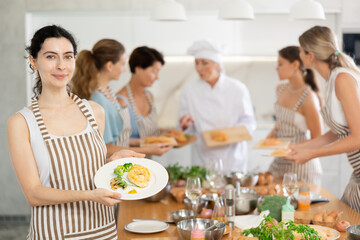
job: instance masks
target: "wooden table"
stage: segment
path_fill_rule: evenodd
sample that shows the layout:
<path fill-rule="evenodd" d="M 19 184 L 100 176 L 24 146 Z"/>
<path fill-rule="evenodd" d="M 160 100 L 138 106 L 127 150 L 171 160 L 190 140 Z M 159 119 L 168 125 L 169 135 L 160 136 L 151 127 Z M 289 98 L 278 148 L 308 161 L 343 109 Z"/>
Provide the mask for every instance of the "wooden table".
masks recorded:
<path fill-rule="evenodd" d="M 124 201 L 120 203 L 118 219 L 118 238 L 122 240 L 143 240 L 147 239 L 160 240 L 178 240 L 179 236 L 177 230 L 176 225 L 171 224 L 167 230 L 159 233 L 149 234 L 137 234 L 128 232 L 124 229 L 125 225 L 131 222 L 133 218 L 149 218 L 166 221 L 172 221 L 171 212 L 181 209 L 185 209 L 185 204 L 176 202 L 170 195 L 168 197 L 159 202 L 146 202 L 141 200 L 135 201 Z M 360 213 L 356 212 L 326 190 L 320 187 L 310 185 L 312 191 L 321 194 L 323 198 L 327 198 L 331 201 L 327 203 L 322 203 L 312 204 L 310 208 L 310 212 L 319 212 L 325 210 L 329 211 L 334 210 L 343 212 L 341 219 L 347 220 L 353 225 L 360 224 Z M 340 240 L 345 239 L 347 233 L 341 233 Z"/>

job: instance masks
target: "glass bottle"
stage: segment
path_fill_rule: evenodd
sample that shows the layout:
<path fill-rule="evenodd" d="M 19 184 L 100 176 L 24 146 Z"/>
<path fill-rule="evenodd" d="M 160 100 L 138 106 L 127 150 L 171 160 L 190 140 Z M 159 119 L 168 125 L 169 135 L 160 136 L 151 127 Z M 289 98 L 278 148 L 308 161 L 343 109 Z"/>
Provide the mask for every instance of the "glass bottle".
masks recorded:
<path fill-rule="evenodd" d="M 299 190 L 298 205 L 298 209 L 301 211 L 309 211 L 310 205 L 310 189 L 303 181 L 303 183 Z"/>

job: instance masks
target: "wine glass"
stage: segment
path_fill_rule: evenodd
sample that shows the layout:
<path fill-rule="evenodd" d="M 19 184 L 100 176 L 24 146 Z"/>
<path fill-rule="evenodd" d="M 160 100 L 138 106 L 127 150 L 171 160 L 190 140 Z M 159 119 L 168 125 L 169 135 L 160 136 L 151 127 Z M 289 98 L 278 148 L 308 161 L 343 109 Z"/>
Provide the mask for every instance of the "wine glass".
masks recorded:
<path fill-rule="evenodd" d="M 293 194 L 298 191 L 298 187 L 297 174 L 295 173 L 285 173 L 283 179 L 283 187 L 284 193 L 286 193 L 291 201 Z"/>
<path fill-rule="evenodd" d="M 191 201 L 193 210 L 196 210 L 194 209 L 196 206 L 196 199 L 197 201 L 200 197 L 202 192 L 200 178 L 198 177 L 188 177 L 186 180 L 186 186 L 185 193 L 186 197 L 190 199 Z"/>
<path fill-rule="evenodd" d="M 221 158 L 214 158 L 216 159 L 212 159 L 207 162 L 206 173 L 206 178 L 212 188 L 217 190 L 223 188 L 225 185 L 225 181 L 223 171 L 223 162 Z"/>

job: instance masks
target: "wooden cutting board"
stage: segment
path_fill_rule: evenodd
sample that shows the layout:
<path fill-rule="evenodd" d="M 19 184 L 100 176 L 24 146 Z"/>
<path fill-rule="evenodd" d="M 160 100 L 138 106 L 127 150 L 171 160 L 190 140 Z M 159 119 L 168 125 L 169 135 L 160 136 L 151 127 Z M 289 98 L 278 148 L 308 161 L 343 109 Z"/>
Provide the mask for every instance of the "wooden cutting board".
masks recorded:
<path fill-rule="evenodd" d="M 196 141 L 198 139 L 197 136 L 193 135 L 189 136 L 185 142 L 181 143 L 182 142 L 177 142 L 177 145 L 174 146 L 174 148 L 180 148 L 185 146 L 191 143 Z"/>
<path fill-rule="evenodd" d="M 245 126 L 238 126 L 236 127 L 227 128 L 219 129 L 213 129 L 215 130 L 223 132 L 228 135 L 228 139 L 225 141 L 215 141 L 211 139 L 211 134 L 210 134 L 212 130 L 202 132 L 203 137 L 207 146 L 210 147 L 214 147 L 219 146 L 226 145 L 242 141 L 247 141 L 252 139 L 251 135 L 250 134 Z"/>
<path fill-rule="evenodd" d="M 166 144 L 174 146 L 178 145 L 177 141 L 174 139 L 176 138 L 170 137 L 167 138 L 171 141 L 170 142 Z M 153 144 L 157 144 L 155 143 L 145 143 L 145 139 L 141 139 L 140 142 L 140 147 L 148 146 Z"/>
<path fill-rule="evenodd" d="M 254 145 L 253 148 L 260 149 L 271 149 L 286 148 L 288 147 L 292 139 L 290 138 L 280 138 L 277 140 L 281 140 L 279 141 L 281 142 L 275 145 L 269 145 L 263 146 L 262 144 L 266 139 L 261 140 Z"/>

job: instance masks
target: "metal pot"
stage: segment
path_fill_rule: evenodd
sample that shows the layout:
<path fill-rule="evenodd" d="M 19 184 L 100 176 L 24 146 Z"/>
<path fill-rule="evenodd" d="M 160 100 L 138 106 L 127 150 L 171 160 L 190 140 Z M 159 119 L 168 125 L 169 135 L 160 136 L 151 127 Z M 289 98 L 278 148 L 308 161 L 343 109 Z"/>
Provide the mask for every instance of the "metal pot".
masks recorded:
<path fill-rule="evenodd" d="M 240 193 L 241 194 L 237 193 L 236 195 L 235 206 L 235 211 L 236 215 L 241 215 L 248 214 L 254 211 L 256 208 L 258 204 L 259 196 L 255 190 L 248 188 L 241 188 Z"/>
<path fill-rule="evenodd" d="M 152 202 L 156 202 L 161 200 L 165 198 L 169 193 L 171 188 L 171 184 L 168 182 L 166 186 L 159 192 L 155 194 L 154 195 L 144 199 L 145 201 Z"/>

